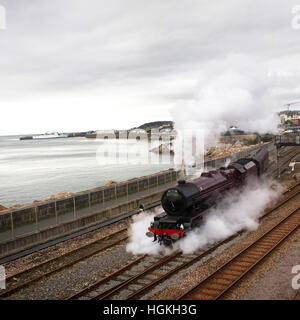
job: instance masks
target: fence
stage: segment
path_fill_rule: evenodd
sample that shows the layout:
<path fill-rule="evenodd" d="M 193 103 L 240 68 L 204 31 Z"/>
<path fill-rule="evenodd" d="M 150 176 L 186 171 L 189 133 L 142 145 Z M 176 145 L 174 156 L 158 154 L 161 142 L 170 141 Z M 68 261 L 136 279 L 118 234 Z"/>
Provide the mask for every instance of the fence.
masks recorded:
<path fill-rule="evenodd" d="M 280 135 L 277 135 L 275 138 L 275 143 L 278 147 L 283 146 L 300 146 L 300 134 L 299 132 L 297 133 L 292 133 Z"/>
<path fill-rule="evenodd" d="M 178 172 L 173 170 L 169 170 L 160 173 L 122 182 L 80 193 L 60 199 L 47 201 L 33 205 L 9 211 L 0 215 L 0 243 L 44 230 L 50 227 L 61 225 L 63 223 L 73 221 L 97 213 L 103 212 L 102 221 L 113 218 L 115 216 L 120 215 L 132 210 L 137 209 L 136 205 L 132 205 L 132 200 L 154 193 L 159 192 L 175 184 L 178 179 Z M 106 209 L 117 207 L 120 209 L 109 211 Z"/>

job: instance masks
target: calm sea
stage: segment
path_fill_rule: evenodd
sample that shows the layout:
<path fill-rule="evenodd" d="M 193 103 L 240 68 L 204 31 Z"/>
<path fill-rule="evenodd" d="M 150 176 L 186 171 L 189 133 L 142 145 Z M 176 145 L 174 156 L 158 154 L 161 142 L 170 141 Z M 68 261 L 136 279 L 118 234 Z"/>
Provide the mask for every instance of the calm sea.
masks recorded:
<path fill-rule="evenodd" d="M 156 172 L 173 167 L 172 161 L 165 160 L 158 164 L 149 164 L 147 146 L 139 153 L 126 146 L 126 141 L 110 141 L 104 152 L 102 150 L 103 140 L 82 138 L 71 138 L 47 140 L 28 140 L 20 141 L 18 136 L 0 136 L 0 204 L 7 206 L 24 203 L 30 203 L 35 200 L 42 200 L 60 192 L 75 192 L 103 185 L 111 179 L 116 182 Z M 119 164 L 116 163 L 116 146 L 118 146 L 118 151 Z M 127 158 L 136 160 L 134 164 L 123 160 Z"/>

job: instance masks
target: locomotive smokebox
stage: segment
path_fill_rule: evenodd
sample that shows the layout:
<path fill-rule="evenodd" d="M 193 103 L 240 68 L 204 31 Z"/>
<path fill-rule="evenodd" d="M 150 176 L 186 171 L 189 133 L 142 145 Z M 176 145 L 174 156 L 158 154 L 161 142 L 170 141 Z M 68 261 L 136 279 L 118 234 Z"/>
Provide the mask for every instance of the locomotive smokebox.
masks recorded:
<path fill-rule="evenodd" d="M 188 213 L 188 209 L 192 206 L 196 199 L 198 199 L 201 197 L 200 192 L 197 186 L 192 183 L 188 183 L 184 180 L 180 180 L 177 187 L 166 190 L 163 195 L 161 201 L 163 209 L 171 216 L 178 216 L 183 215 Z"/>

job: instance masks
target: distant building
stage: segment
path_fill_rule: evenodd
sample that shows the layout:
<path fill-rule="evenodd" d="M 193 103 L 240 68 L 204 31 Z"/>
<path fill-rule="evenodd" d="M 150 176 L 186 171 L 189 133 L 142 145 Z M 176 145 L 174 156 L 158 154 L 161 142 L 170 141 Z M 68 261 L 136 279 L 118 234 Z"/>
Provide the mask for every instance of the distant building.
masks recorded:
<path fill-rule="evenodd" d="M 136 128 L 138 129 L 133 129 L 129 131 L 131 134 L 144 134 L 147 132 L 143 129 L 140 129 Z"/>
<path fill-rule="evenodd" d="M 130 139 L 134 139 L 138 140 L 143 139 L 148 139 L 148 137 L 147 132 L 143 129 L 136 128 L 129 130 L 128 134 L 128 138 Z"/>
<path fill-rule="evenodd" d="M 280 121 L 281 125 L 284 125 L 290 123 L 290 125 L 300 126 L 300 111 L 298 110 L 289 111 L 291 110 L 286 110 L 284 111 L 279 112 Z"/>

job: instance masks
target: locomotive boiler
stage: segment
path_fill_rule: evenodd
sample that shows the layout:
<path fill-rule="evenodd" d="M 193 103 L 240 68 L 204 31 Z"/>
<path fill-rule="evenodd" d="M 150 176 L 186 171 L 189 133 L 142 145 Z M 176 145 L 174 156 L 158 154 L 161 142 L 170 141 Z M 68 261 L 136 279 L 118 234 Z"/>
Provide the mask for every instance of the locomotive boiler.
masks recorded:
<path fill-rule="evenodd" d="M 264 174 L 268 167 L 268 151 L 263 148 L 251 154 L 246 158 L 242 158 L 232 163 L 227 167 L 221 167 L 220 169 L 202 173 L 200 177 L 189 182 L 180 179 L 177 186 L 169 189 L 164 192 L 161 199 L 161 204 L 164 210 L 164 212 L 154 217 L 154 221 L 150 225 L 146 234 L 149 237 L 153 237 L 154 241 L 158 241 L 161 244 L 169 245 L 183 237 L 193 228 L 200 226 L 205 214 L 207 214 L 207 209 L 215 205 L 222 196 L 231 189 L 240 187 L 244 184 L 252 177 L 259 177 Z"/>

